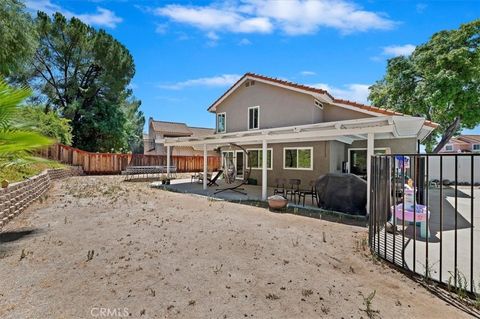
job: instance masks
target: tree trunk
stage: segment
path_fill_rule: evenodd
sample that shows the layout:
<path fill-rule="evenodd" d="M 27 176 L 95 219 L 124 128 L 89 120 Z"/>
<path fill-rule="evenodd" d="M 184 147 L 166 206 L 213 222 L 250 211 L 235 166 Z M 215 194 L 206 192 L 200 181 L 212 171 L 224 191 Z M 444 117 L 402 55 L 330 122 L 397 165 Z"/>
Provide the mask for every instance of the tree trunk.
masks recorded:
<path fill-rule="evenodd" d="M 461 117 L 456 117 L 454 121 L 449 125 L 443 134 L 441 139 L 433 151 L 433 153 L 438 153 L 449 141 L 453 136 L 453 135 L 457 133 L 460 128 L 461 121 Z"/>

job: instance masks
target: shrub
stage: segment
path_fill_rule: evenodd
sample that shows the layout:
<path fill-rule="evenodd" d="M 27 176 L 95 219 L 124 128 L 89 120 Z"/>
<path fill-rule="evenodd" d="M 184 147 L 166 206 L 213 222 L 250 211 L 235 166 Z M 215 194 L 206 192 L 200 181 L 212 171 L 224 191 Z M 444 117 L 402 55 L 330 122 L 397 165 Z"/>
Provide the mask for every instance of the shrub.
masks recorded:
<path fill-rule="evenodd" d="M 63 144 L 70 145 L 72 141 L 72 129 L 70 125 L 70 120 L 60 117 L 58 113 L 54 111 L 46 111 L 44 107 L 38 106 L 26 106 L 21 108 L 21 113 L 24 120 L 28 122 L 31 127 L 31 129 L 43 135 L 51 138 Z"/>

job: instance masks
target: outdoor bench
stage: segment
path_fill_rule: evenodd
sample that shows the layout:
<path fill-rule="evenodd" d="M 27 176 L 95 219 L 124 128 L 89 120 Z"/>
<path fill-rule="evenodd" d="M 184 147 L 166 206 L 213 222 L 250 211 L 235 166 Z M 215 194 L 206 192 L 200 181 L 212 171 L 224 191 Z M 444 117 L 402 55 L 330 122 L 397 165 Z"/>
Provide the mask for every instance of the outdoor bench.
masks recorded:
<path fill-rule="evenodd" d="M 169 173 L 171 174 L 167 177 L 167 166 L 127 166 L 121 174 L 125 176 L 125 180 L 129 180 L 136 177 L 147 177 L 145 178 L 154 177 L 158 177 L 163 180 L 169 180 L 172 176 L 176 176 L 177 170 L 177 166 L 170 166 Z"/>

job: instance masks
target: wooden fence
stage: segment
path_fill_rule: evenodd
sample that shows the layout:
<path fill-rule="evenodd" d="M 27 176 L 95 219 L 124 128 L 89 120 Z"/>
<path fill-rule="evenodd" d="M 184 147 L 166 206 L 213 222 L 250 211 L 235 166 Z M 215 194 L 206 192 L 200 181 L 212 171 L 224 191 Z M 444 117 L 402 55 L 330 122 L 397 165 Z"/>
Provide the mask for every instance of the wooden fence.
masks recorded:
<path fill-rule="evenodd" d="M 71 165 L 77 166 L 81 166 L 86 174 L 118 174 L 128 166 L 158 166 L 167 164 L 167 157 L 163 155 L 124 154 L 112 153 L 94 153 L 85 151 L 72 147 L 61 144 L 55 144 L 46 149 L 40 151 L 40 156 Z M 203 156 L 171 156 L 171 165 L 176 166 L 178 172 L 198 172 L 203 171 Z M 221 165 L 221 161 L 219 156 L 208 156 L 207 161 L 208 171 L 213 171 L 218 170 Z"/>

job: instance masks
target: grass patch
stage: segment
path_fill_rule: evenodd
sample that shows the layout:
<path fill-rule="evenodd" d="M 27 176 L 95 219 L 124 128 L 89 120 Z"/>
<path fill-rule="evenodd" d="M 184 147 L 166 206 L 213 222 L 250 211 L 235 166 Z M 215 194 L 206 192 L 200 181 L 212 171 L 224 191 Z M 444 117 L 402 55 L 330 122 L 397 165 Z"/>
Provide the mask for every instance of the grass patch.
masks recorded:
<path fill-rule="evenodd" d="M 65 168 L 65 165 L 55 161 L 45 160 L 38 163 L 28 164 L 29 165 L 14 166 L 0 167 L 0 181 L 6 180 L 12 183 L 21 181 L 38 174 L 47 169 L 52 169 Z"/>

